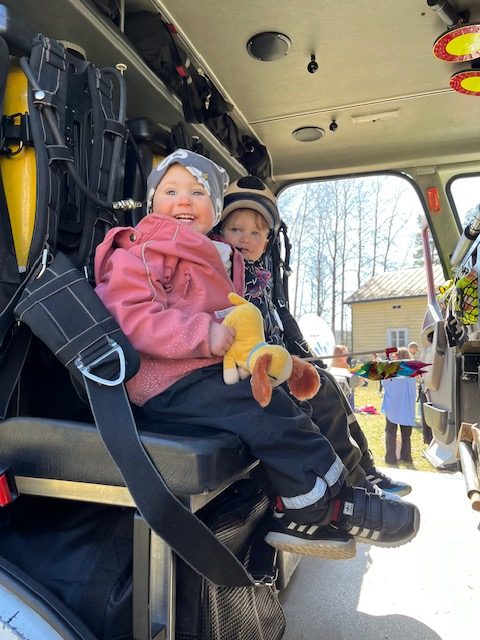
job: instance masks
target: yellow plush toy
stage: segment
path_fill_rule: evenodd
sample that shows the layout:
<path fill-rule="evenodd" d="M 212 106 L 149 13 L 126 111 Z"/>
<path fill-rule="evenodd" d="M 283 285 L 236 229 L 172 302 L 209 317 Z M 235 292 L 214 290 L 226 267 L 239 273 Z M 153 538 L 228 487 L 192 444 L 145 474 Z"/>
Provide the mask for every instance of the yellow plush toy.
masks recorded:
<path fill-rule="evenodd" d="M 251 375 L 252 394 L 263 408 L 270 403 L 273 388 L 287 381 L 291 393 L 299 400 L 311 399 L 320 389 L 320 379 L 315 367 L 299 358 L 290 355 L 286 349 L 278 345 L 270 345 L 266 343 L 263 327 L 263 320 L 260 309 L 232 291 L 228 296 L 234 307 L 226 316 L 223 323 L 236 329 L 235 341 L 226 353 L 223 362 L 223 376 L 226 384 L 233 384 Z"/>

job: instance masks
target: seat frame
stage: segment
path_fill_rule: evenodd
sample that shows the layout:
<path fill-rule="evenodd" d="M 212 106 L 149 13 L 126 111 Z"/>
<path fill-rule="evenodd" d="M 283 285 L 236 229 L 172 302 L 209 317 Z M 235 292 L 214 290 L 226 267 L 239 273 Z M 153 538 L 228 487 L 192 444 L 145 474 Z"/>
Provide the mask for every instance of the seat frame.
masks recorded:
<path fill-rule="evenodd" d="M 133 640 L 175 640 L 176 557 L 171 548 L 154 532 L 137 511 L 134 518 L 133 537 Z M 12 468 L 19 494 L 80 501 L 135 508 L 134 500 L 126 487 L 111 483 L 73 480 L 47 477 L 37 477 L 32 474 L 15 473 L 23 454 L 35 460 L 34 449 L 26 452 L 25 443 L 9 442 L 16 435 L 13 427 L 26 426 L 47 430 L 51 433 L 66 426 L 81 439 L 85 433 L 91 438 L 90 428 L 95 431 L 95 426 L 31 418 L 13 418 L 0 422 L 0 462 Z M 238 461 L 242 461 L 241 465 L 232 465 L 232 475 L 223 478 L 219 484 L 202 489 L 197 493 L 179 493 L 177 488 L 176 495 L 192 512 L 196 512 L 224 491 L 236 481 L 250 476 L 259 462 L 240 450 Z M 147 439 L 151 445 L 157 438 L 163 448 L 169 445 L 162 442 L 162 434 L 149 434 Z M 195 443 L 186 438 L 189 444 L 187 453 L 191 457 Z M 177 442 L 172 455 L 182 454 L 182 448 Z M 41 464 L 40 475 L 45 475 L 45 464 Z M 68 447 L 70 443 L 62 437 L 63 446 Z M 10 427 L 4 430 L 6 437 L 2 440 L 2 427 Z M 96 446 L 105 447 L 99 437 Z M 216 459 L 214 455 L 208 462 L 215 465 Z M 231 438 L 231 434 L 225 433 L 226 439 Z M 54 455 L 60 455 L 57 447 Z"/>

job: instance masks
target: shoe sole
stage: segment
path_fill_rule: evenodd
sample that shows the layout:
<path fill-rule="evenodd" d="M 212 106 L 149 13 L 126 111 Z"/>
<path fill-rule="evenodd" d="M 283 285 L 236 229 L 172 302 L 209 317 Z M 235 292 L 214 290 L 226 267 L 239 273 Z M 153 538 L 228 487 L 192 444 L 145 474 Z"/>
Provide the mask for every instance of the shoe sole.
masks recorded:
<path fill-rule="evenodd" d="M 410 542 L 417 534 L 419 529 L 420 523 L 420 513 L 417 508 L 415 512 L 413 527 L 413 531 L 406 537 L 399 540 L 393 541 L 378 541 L 367 538 L 363 538 L 354 534 L 352 534 L 355 541 L 358 543 L 374 546 L 388 548 L 393 548 L 401 546 L 406 544 Z"/>
<path fill-rule="evenodd" d="M 382 489 L 385 493 L 389 493 L 394 495 L 403 497 L 411 493 L 412 489 L 409 485 L 407 487 L 396 490 L 388 489 Z"/>
<path fill-rule="evenodd" d="M 304 555 L 319 557 L 327 559 L 349 559 L 355 557 L 356 553 L 356 545 L 353 538 L 347 541 L 326 541 L 304 540 L 300 538 L 296 538 L 292 540 L 292 537 L 278 532 L 269 532 L 265 538 L 267 543 L 279 550 Z"/>

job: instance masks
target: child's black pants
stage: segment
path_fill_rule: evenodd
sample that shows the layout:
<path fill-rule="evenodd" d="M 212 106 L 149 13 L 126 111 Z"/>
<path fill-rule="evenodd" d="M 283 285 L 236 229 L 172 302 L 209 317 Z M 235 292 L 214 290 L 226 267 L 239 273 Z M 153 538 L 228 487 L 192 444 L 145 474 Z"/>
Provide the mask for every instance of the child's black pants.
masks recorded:
<path fill-rule="evenodd" d="M 203 426 L 235 433 L 248 445 L 253 455 L 263 462 L 271 482 L 281 496 L 288 497 L 303 495 L 312 490 L 318 476 L 325 480 L 331 492 L 327 499 L 337 493 L 343 481 L 345 470 L 340 460 L 328 441 L 312 424 L 309 417 L 299 408 L 282 388 L 274 389 L 270 403 L 264 410 L 253 398 L 249 379 L 227 386 L 223 381 L 221 365 L 212 365 L 190 374 L 145 404 L 142 409 L 145 416 L 151 420 L 165 420 L 167 424 L 177 423 L 180 431 L 183 424 Z"/>

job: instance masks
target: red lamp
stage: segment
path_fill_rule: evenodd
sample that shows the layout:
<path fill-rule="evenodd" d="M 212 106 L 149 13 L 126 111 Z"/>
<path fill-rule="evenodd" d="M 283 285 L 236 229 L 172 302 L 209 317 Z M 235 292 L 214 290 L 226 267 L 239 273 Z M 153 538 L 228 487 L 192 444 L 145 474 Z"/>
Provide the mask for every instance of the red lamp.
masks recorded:
<path fill-rule="evenodd" d="M 450 87 L 454 90 L 465 95 L 480 96 L 480 70 L 474 69 L 466 69 L 468 70 L 459 71 L 453 74 L 450 79 Z"/>
<path fill-rule="evenodd" d="M 448 30 L 438 37 L 434 43 L 433 48 L 433 53 L 438 59 L 449 62 L 463 62 L 473 60 L 480 57 L 480 23 L 471 23 L 469 24 L 464 24 Z"/>

